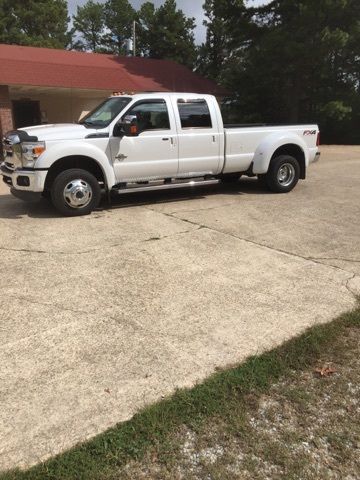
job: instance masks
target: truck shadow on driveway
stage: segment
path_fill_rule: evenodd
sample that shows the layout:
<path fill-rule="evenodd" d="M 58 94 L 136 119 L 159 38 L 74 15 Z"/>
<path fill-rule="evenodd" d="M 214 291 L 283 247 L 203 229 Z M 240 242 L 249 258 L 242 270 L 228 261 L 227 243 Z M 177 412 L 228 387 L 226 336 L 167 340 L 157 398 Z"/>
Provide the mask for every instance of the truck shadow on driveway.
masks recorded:
<path fill-rule="evenodd" d="M 257 181 L 253 179 L 245 179 L 235 183 L 227 184 L 218 183 L 218 185 L 206 186 L 197 186 L 194 188 L 189 188 L 148 192 L 134 193 L 123 195 L 114 195 L 110 208 L 113 209 L 137 207 L 143 205 L 161 204 L 177 202 L 190 202 L 194 200 L 204 199 L 211 196 L 222 195 L 236 196 L 245 195 L 267 195 L 272 193 L 259 185 Z M 107 205 L 102 206 L 106 208 Z"/>
<path fill-rule="evenodd" d="M 146 192 L 132 193 L 121 195 L 114 194 L 110 204 L 105 197 L 99 207 L 93 214 L 115 209 L 136 207 L 147 205 L 177 202 L 189 202 L 215 195 L 227 195 L 231 196 L 248 195 L 275 195 L 259 185 L 255 179 L 243 179 L 238 182 L 233 184 L 221 184 L 210 186 L 197 186 L 195 189 L 187 188 L 176 190 L 152 191 Z M 32 218 L 58 218 L 63 217 L 55 209 L 50 202 L 44 199 L 34 203 L 29 203 L 18 200 L 9 194 L 0 196 L 0 219 L 19 219 L 25 216 Z"/>

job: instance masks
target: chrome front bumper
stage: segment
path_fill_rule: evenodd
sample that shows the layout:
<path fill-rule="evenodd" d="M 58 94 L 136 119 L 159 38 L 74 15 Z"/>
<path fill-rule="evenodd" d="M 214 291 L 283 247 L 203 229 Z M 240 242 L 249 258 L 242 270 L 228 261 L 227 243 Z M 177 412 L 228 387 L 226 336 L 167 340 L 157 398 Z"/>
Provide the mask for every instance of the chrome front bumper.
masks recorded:
<path fill-rule="evenodd" d="M 4 161 L 0 166 L 0 175 L 2 175 L 4 182 L 10 187 L 14 190 L 33 192 L 42 192 L 44 188 L 45 180 L 47 171 L 26 170 L 20 169 L 12 170 L 7 167 Z"/>

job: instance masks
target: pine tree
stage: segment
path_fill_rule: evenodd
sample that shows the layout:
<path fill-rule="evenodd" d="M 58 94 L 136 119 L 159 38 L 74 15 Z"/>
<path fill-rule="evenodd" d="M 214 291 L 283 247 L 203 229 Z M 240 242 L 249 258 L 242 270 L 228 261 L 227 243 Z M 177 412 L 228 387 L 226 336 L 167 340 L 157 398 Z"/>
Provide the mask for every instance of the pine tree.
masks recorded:
<path fill-rule="evenodd" d="M 0 42 L 4 43 L 24 45 L 29 45 L 54 48 L 65 48 L 69 43 L 70 39 L 70 35 L 68 31 L 68 24 L 69 20 L 66 0 L 0 0 Z"/>
<path fill-rule="evenodd" d="M 157 10 L 151 2 L 147 2 L 143 6 L 139 13 L 140 20 L 143 21 L 144 26 L 140 32 L 140 44 L 144 52 L 151 58 L 166 59 L 170 59 L 193 68 L 196 55 L 196 50 L 194 40 L 195 19 L 187 17 L 182 10 L 178 9 L 175 0 L 166 0 Z"/>
<path fill-rule="evenodd" d="M 136 16 L 137 24 L 137 47 L 139 51 L 142 56 L 150 56 L 150 46 L 152 39 L 153 35 L 152 31 L 156 22 L 155 19 L 155 14 L 156 10 L 154 4 L 148 1 L 142 4 Z"/>
<path fill-rule="evenodd" d="M 267 5 L 254 9 L 248 9 L 251 26 L 239 52 L 234 49 L 224 72 L 224 84 L 235 93 L 241 121 L 290 122 L 318 122 L 323 130 L 323 138 L 329 141 L 345 141 L 360 125 L 359 77 L 360 69 L 360 3 L 356 0 L 274 0 Z M 240 37 L 242 33 L 239 27 L 239 15 L 234 14 L 228 18 L 228 33 L 232 45 L 241 44 Z"/>
<path fill-rule="evenodd" d="M 76 48 L 81 49 L 90 50 L 94 52 L 103 51 L 103 40 L 105 24 L 104 17 L 104 5 L 93 1 L 94 0 L 88 0 L 84 6 L 78 6 L 76 15 L 73 16 L 73 22 L 75 31 L 80 33 L 80 38 L 77 43 Z"/>
<path fill-rule="evenodd" d="M 206 0 L 203 6 L 206 18 L 203 22 L 207 29 L 206 38 L 206 42 L 201 45 L 198 51 L 198 62 L 197 71 L 207 77 L 217 81 L 221 81 L 222 69 L 227 57 L 228 41 L 227 25 L 225 17 L 227 0 Z"/>
<path fill-rule="evenodd" d="M 121 55 L 125 53 L 124 44 L 124 40 L 131 38 L 133 22 L 136 17 L 136 12 L 129 2 L 128 0 L 108 0 L 105 5 L 104 16 L 106 28 L 110 31 L 105 38 L 105 43 L 111 52 Z"/>

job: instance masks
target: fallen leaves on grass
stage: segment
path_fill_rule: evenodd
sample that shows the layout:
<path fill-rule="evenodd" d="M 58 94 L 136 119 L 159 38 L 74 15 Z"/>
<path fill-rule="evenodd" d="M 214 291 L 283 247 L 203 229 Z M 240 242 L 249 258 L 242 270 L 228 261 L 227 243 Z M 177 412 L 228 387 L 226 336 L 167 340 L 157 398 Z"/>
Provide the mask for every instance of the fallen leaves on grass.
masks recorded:
<path fill-rule="evenodd" d="M 328 377 L 332 375 L 338 371 L 334 368 L 329 366 L 323 366 L 325 367 L 317 368 L 315 369 L 315 373 L 321 376 L 322 377 Z"/>

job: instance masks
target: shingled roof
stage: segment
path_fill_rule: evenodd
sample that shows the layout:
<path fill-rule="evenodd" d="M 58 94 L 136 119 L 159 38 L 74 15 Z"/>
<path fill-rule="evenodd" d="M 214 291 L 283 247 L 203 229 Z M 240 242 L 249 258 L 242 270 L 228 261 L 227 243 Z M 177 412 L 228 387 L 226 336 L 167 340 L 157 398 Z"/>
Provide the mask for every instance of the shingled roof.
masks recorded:
<path fill-rule="evenodd" d="M 217 95 L 221 95 L 224 91 L 217 84 L 194 73 L 186 67 L 169 60 L 158 60 L 139 57 L 123 57 L 105 54 L 100 54 L 0 44 L 0 84 L 7 85 L 23 85 L 107 90 L 120 91 L 168 91 L 208 93 Z"/>

